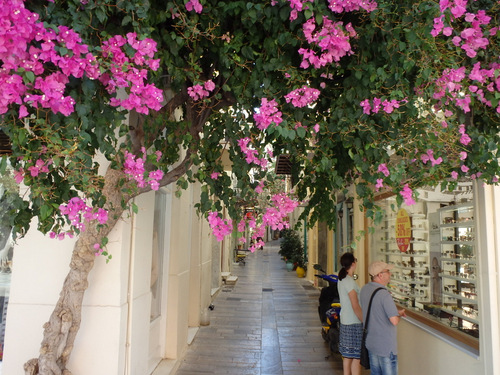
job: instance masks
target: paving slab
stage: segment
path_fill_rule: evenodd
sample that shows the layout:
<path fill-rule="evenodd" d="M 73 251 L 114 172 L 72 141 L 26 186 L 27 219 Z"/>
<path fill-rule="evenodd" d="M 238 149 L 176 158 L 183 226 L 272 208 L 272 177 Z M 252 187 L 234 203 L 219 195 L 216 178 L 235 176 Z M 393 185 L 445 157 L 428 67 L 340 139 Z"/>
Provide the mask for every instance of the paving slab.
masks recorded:
<path fill-rule="evenodd" d="M 342 375 L 342 364 L 340 355 L 331 353 L 321 336 L 321 326 L 318 315 L 318 300 L 320 291 L 308 281 L 298 277 L 294 271 L 287 271 L 284 263 L 279 256 L 279 241 L 267 242 L 263 249 L 247 255 L 246 264 L 235 265 L 232 274 L 238 277 L 236 284 L 223 286 L 213 301 L 214 310 L 210 311 L 210 325 L 201 327 L 173 375 L 298 375 Z M 369 371 L 363 371 L 363 375 L 369 374 Z"/>

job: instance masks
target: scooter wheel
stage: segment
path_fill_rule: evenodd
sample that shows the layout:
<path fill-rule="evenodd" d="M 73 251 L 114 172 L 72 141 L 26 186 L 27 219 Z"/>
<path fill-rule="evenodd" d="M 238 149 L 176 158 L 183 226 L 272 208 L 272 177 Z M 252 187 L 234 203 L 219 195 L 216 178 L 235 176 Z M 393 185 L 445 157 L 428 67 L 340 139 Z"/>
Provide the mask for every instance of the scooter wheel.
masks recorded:
<path fill-rule="evenodd" d="M 329 340 L 329 338 L 328 331 L 327 331 L 323 328 L 322 328 L 321 332 L 322 338 L 326 341 L 324 342 L 328 342 Z"/>
<path fill-rule="evenodd" d="M 335 329 L 330 329 L 328 333 L 328 339 L 330 351 L 334 353 L 338 353 L 339 335 L 339 331 Z"/>

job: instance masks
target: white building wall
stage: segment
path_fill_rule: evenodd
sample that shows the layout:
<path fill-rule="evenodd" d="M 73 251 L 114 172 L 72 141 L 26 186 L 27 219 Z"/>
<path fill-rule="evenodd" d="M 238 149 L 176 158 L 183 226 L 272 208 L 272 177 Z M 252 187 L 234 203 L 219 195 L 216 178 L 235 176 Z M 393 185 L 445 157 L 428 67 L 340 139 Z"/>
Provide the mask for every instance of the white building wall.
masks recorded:
<path fill-rule="evenodd" d="M 19 241 L 14 253 L 12 278 L 7 318 L 3 373 L 11 375 L 24 374 L 23 365 L 29 359 L 38 357 L 43 331 L 43 324 L 47 322 L 53 310 L 69 268 L 71 253 L 75 240 L 68 239 L 61 241 L 51 239 L 34 230 L 28 233 L 26 237 Z M 84 296 L 81 326 L 69 364 L 74 370 L 73 374 L 123 374 L 125 356 L 126 310 L 127 283 L 122 283 L 122 278 L 126 279 L 128 271 L 129 227 L 125 222 L 119 222 L 109 237 L 108 249 L 113 255 L 113 260 L 106 265 L 104 257 L 97 258 L 95 265 L 89 276 L 89 287 Z"/>
<path fill-rule="evenodd" d="M 83 301 L 82 322 L 68 366 L 74 375 L 143 375 L 150 374 L 162 358 L 179 359 L 188 346 L 188 328 L 199 326 L 201 313 L 211 302 L 211 288 L 213 276 L 212 250 L 215 245 L 206 221 L 196 215 L 194 209 L 195 192 L 190 188 L 177 199 L 170 194 L 167 215 L 171 215 L 168 242 L 164 256 L 165 273 L 163 310 L 163 317 L 158 325 L 163 327 L 164 334 L 159 339 L 160 343 L 150 342 L 159 340 L 151 334 L 150 316 L 151 296 L 150 287 L 155 193 L 151 192 L 136 198 L 135 202 L 139 208 L 137 215 L 127 212 L 110 234 L 107 249 L 114 257 L 107 265 L 103 256 L 96 259 L 95 265 L 89 276 L 89 286 Z M 14 375 L 24 375 L 23 364 L 28 360 L 38 356 L 43 333 L 43 324 L 47 321 L 56 303 L 69 267 L 71 253 L 75 240 L 68 239 L 63 241 L 49 239 L 37 231 L 32 229 L 15 247 L 3 362 L 3 374 Z M 161 347 L 161 357 L 151 357 L 149 351 Z"/>

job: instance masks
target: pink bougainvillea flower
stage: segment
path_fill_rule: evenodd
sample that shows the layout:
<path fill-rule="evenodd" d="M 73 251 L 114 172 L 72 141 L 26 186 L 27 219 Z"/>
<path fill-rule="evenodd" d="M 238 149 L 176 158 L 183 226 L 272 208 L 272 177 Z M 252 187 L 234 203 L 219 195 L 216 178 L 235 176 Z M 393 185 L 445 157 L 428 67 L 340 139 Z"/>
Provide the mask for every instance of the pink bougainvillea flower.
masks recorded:
<path fill-rule="evenodd" d="M 408 184 L 405 184 L 402 191 L 400 191 L 400 194 L 404 199 L 406 205 L 409 206 L 416 204 L 416 203 L 413 198 L 413 192 L 411 188 L 410 189 Z"/>
<path fill-rule="evenodd" d="M 378 166 L 378 172 L 380 172 L 384 174 L 384 176 L 388 177 L 390 174 L 390 173 L 385 163 L 383 163 Z"/>
<path fill-rule="evenodd" d="M 255 189 L 255 191 L 259 194 L 263 192 L 263 189 L 265 185 L 265 181 L 263 180 L 261 180 L 258 185 Z"/>
<path fill-rule="evenodd" d="M 213 233 L 219 242 L 222 241 L 225 236 L 232 233 L 232 220 L 228 219 L 222 220 L 224 219 L 220 218 L 218 212 L 213 211 L 208 214 L 208 221 Z"/>
<path fill-rule="evenodd" d="M 261 98 L 261 106 L 258 111 L 258 112 L 253 115 L 256 125 L 258 129 L 263 130 L 267 129 L 271 123 L 278 125 L 282 122 L 282 112 L 279 111 L 277 102 L 273 99 L 269 100 L 266 98 Z"/>
<path fill-rule="evenodd" d="M 320 92 L 319 90 L 309 87 L 304 85 L 304 86 L 298 89 L 292 91 L 288 94 L 284 96 L 287 103 L 292 103 L 292 105 L 298 108 L 304 107 L 311 104 L 319 98 Z"/>
<path fill-rule="evenodd" d="M 194 10 L 195 12 L 199 14 L 202 13 L 203 7 L 200 3 L 199 0 L 191 0 L 185 5 L 186 9 L 186 10 L 190 11 Z"/>

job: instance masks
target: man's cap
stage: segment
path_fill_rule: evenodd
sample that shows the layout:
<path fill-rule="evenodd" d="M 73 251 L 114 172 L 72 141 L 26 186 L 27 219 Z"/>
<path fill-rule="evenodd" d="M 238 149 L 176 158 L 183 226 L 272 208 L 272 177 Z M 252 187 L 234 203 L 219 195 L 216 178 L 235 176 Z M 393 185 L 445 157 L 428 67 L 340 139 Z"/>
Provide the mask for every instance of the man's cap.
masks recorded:
<path fill-rule="evenodd" d="M 391 270 L 394 266 L 394 264 L 388 264 L 382 261 L 375 261 L 369 265 L 368 270 L 369 274 L 373 277 L 385 270 Z"/>

